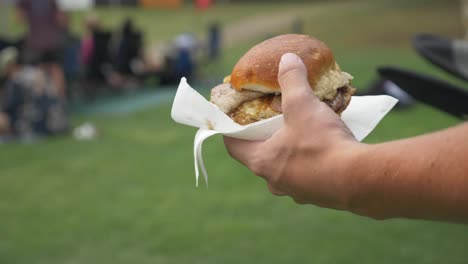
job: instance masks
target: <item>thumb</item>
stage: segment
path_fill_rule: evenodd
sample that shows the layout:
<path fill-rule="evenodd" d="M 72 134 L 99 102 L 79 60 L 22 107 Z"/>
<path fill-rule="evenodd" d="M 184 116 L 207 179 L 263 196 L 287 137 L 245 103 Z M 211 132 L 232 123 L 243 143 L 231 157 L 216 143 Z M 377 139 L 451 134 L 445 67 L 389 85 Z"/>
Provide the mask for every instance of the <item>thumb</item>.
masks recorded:
<path fill-rule="evenodd" d="M 300 58 L 294 54 L 290 53 L 285 53 L 282 57 L 279 65 L 278 80 L 281 87 L 282 95 L 282 108 L 285 119 L 287 120 L 289 116 L 309 105 L 314 102 L 320 102 L 313 92 L 308 81 L 307 71 L 306 67 Z"/>

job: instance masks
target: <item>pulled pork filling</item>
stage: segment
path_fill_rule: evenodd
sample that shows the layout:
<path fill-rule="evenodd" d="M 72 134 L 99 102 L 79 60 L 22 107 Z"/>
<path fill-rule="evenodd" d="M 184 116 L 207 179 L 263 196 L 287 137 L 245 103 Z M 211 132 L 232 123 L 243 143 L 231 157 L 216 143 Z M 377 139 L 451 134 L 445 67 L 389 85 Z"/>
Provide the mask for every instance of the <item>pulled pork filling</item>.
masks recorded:
<path fill-rule="evenodd" d="M 341 113 L 346 108 L 347 104 L 346 95 L 350 94 L 349 93 L 349 89 L 354 89 L 347 85 L 343 87 L 342 87 L 337 90 L 338 91 L 334 99 L 332 100 L 323 100 L 324 104 L 325 103 L 332 109 L 337 113 Z"/>

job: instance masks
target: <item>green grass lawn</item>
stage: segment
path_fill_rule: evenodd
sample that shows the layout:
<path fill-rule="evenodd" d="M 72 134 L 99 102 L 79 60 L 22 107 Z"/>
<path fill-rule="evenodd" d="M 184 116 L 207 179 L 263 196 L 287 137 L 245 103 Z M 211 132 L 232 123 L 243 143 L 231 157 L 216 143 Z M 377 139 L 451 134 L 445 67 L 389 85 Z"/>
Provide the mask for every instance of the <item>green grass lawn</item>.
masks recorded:
<path fill-rule="evenodd" d="M 456 224 L 406 220 L 376 221 L 343 212 L 309 206 L 297 206 L 291 199 L 275 197 L 269 194 L 263 181 L 229 158 L 219 137 L 208 141 L 203 151 L 210 178 L 210 187 L 195 188 L 192 151 L 192 142 L 196 129 L 175 124 L 170 118 L 170 102 L 146 110 L 122 116 L 73 116 L 74 125 L 91 120 L 100 130 L 98 139 L 83 143 L 67 136 L 31 144 L 2 144 L 0 154 L 0 263 L 117 263 L 355 263 L 468 263 L 468 227 Z M 407 38 L 411 33 L 429 28 L 434 32 L 456 37 L 461 31 L 456 4 L 413 5 L 409 4 L 392 5 L 367 3 L 360 5 L 320 5 L 328 12 L 306 19 L 305 28 L 311 35 L 317 27 L 320 36 L 331 45 L 342 68 L 354 74 L 356 87 L 364 87 L 374 76 L 374 67 L 383 64 L 400 65 L 453 80 L 425 63 L 410 49 Z M 366 141 L 374 143 L 416 135 L 455 125 L 459 121 L 428 107 L 419 105 L 407 111 L 392 111 Z M 219 63 L 207 67 L 204 72 L 220 76 L 228 71 L 245 50 L 264 36 L 228 50 Z M 250 5 L 238 5 L 232 18 L 251 11 Z M 274 11 L 288 6 L 273 6 Z M 361 27 L 364 33 L 354 34 Z M 392 33 L 384 33 L 390 27 Z"/>

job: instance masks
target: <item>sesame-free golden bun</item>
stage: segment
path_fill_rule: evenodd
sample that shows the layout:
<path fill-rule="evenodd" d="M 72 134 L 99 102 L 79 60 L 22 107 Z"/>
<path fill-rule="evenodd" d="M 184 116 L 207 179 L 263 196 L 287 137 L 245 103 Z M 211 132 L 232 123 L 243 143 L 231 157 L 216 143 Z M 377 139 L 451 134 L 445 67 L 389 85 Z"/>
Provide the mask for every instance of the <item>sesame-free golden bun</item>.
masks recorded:
<path fill-rule="evenodd" d="M 286 53 L 293 53 L 300 57 L 306 66 L 308 74 L 308 80 L 312 87 L 317 82 L 321 75 L 333 68 L 337 67 L 332 51 L 322 42 L 319 40 L 307 35 L 292 34 L 288 34 L 271 38 L 253 47 L 241 57 L 233 69 L 230 79 L 233 88 L 237 90 L 245 89 L 267 93 L 271 93 L 280 92 L 280 86 L 278 82 L 278 77 L 279 63 L 282 56 Z"/>
<path fill-rule="evenodd" d="M 342 71 L 336 62 L 332 52 L 326 44 L 315 38 L 307 35 L 293 34 L 287 34 L 274 37 L 259 43 L 244 54 L 236 64 L 230 76 L 226 77 L 223 84 L 214 88 L 211 94 L 211 101 L 235 121 L 240 124 L 247 124 L 272 117 L 281 113 L 281 88 L 278 81 L 279 64 L 282 56 L 286 53 L 294 53 L 302 60 L 306 67 L 310 86 L 319 99 L 328 104 L 338 114 L 344 110 L 350 101 L 355 89 L 350 86 L 351 75 Z"/>

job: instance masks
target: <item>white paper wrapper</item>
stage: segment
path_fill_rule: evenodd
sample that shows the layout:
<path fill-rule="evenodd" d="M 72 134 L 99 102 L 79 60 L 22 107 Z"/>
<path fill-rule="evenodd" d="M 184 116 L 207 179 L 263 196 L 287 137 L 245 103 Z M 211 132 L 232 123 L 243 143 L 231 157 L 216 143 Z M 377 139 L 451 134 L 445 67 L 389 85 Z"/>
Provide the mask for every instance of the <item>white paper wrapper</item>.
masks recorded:
<path fill-rule="evenodd" d="M 250 140 L 263 140 L 267 139 L 283 125 L 283 116 L 281 115 L 265 120 L 244 126 L 237 124 L 213 104 L 207 100 L 189 85 L 184 77 L 182 78 L 177 91 L 173 104 L 171 114 L 173 120 L 179 123 L 200 128 L 195 136 L 194 143 L 194 157 L 196 181 L 198 187 L 199 171 L 201 170 L 207 184 L 208 184 L 208 175 L 203 161 L 202 150 L 202 145 L 205 139 L 217 134 L 223 134 L 235 138 Z M 357 140 L 361 141 L 373 130 L 384 116 L 394 107 L 398 100 L 390 96 L 381 95 L 379 96 L 353 96 L 351 101 L 346 110 L 342 113 L 341 117 L 344 122 L 351 130 Z"/>

